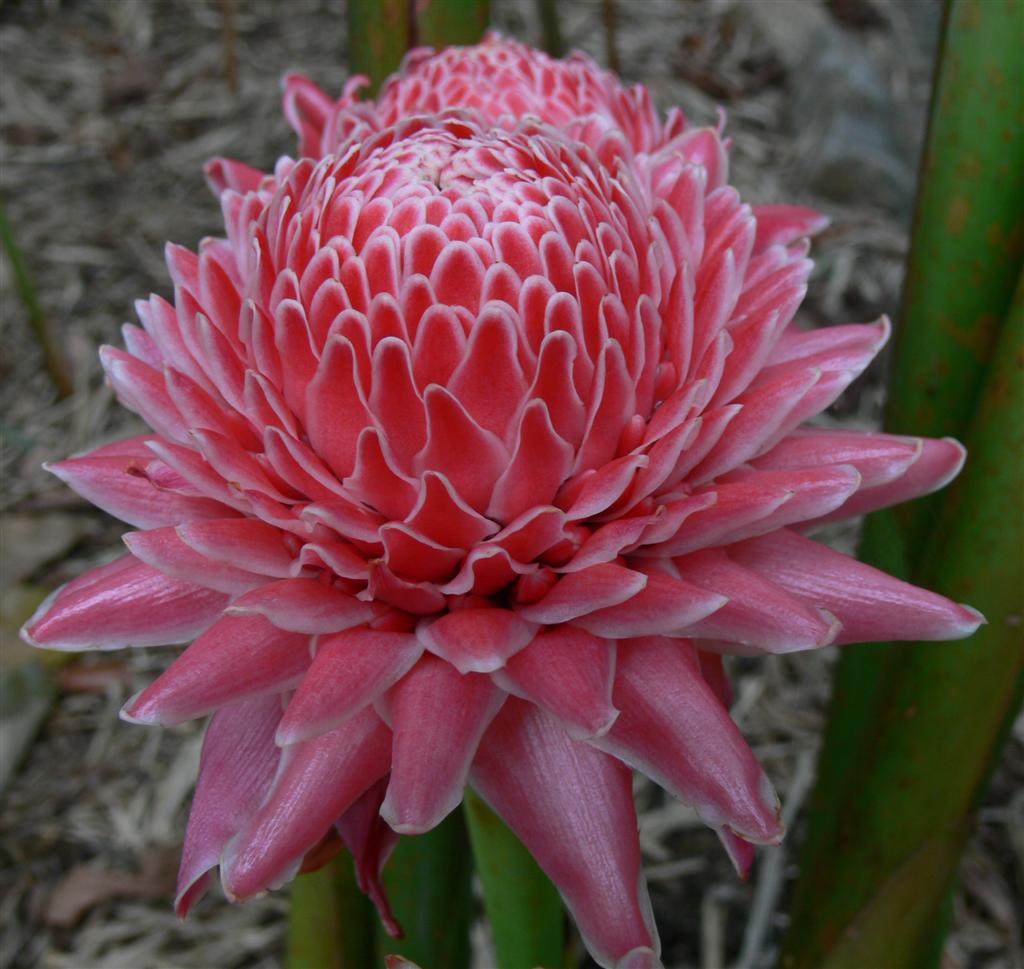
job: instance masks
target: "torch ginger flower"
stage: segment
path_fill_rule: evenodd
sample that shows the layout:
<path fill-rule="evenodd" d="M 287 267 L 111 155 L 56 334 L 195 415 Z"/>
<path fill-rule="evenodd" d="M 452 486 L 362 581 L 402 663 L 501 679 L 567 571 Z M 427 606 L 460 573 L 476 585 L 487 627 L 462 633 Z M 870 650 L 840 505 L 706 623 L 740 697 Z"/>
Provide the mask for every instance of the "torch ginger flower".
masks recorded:
<path fill-rule="evenodd" d="M 195 641 L 123 713 L 132 722 L 171 724 L 212 713 L 182 861 L 177 909 L 186 913 L 218 864 L 227 893 L 236 900 L 285 883 L 334 831 L 354 851 L 361 880 L 395 931 L 378 875 L 398 835 L 425 832 L 458 806 L 467 782 L 510 824 L 560 890 L 593 956 L 602 966 L 656 966 L 659 947 L 643 880 L 629 768 L 636 768 L 697 810 L 745 872 L 754 844 L 775 844 L 784 832 L 774 791 L 730 717 L 721 655 L 777 653 L 866 640 L 959 638 L 980 624 L 978 612 L 897 580 L 804 536 L 820 524 L 910 499 L 948 483 L 965 457 L 959 443 L 808 427 L 869 363 L 888 337 L 887 321 L 804 332 L 792 324 L 810 269 L 805 238 L 822 220 L 802 208 L 746 206 L 730 186 L 719 132 L 656 119 L 643 88 L 628 93 L 582 58 L 563 64 L 493 38 L 474 50 L 415 55 L 374 106 L 347 95 L 335 106 L 300 78 L 289 79 L 285 99 L 309 157 L 281 161 L 272 177 L 224 160 L 209 167 L 224 210 L 228 237 L 167 251 L 175 304 L 153 297 L 137 306 L 143 328 L 125 327 L 126 350 L 101 351 L 110 384 L 155 431 L 56 464 L 50 469 L 86 498 L 139 529 L 124 536 L 129 553 L 59 589 L 25 627 L 27 641 L 52 649 L 85 649 Z M 579 104 L 537 96 L 536 64 L 557 77 L 584 75 Z M 516 64 L 485 89 L 475 82 L 507 59 Z"/>

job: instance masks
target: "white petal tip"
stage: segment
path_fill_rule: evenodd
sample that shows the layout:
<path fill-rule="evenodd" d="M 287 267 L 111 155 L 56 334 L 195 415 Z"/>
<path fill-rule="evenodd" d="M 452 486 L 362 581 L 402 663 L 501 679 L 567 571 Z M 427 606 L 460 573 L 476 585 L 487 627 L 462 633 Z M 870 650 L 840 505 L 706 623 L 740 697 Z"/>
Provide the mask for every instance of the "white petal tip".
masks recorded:
<path fill-rule="evenodd" d="M 616 969 L 660 969 L 663 965 L 657 952 L 650 947 L 644 946 L 631 950 L 619 959 L 614 965 Z"/>

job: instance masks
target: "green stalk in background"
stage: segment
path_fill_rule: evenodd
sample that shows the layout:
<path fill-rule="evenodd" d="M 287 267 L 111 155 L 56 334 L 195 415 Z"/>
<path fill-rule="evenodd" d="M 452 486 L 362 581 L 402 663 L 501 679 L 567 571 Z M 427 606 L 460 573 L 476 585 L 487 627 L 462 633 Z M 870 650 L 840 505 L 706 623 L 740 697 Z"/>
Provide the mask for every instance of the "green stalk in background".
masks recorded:
<path fill-rule="evenodd" d="M 1024 8 L 1020 0 L 952 0 L 947 6 L 947 24 L 933 98 L 928 141 L 921 172 L 912 247 L 905 284 L 902 324 L 895 335 L 894 367 L 886 412 L 886 427 L 895 432 L 927 436 L 962 435 L 976 404 L 987 367 L 1013 292 L 1024 249 L 1024 58 L 1021 54 Z M 911 549 L 920 547 L 941 498 L 909 504 L 896 511 Z"/>
<path fill-rule="evenodd" d="M 287 969 L 364 969 L 373 964 L 373 922 L 375 915 L 371 902 L 358 888 L 351 856 L 345 851 L 317 871 L 302 876 L 293 883 L 291 895 L 292 907 L 287 940 Z"/>
<path fill-rule="evenodd" d="M 465 826 L 461 812 L 455 811 L 430 832 L 413 837 L 402 837 L 385 869 L 383 879 L 395 917 L 404 930 L 405 939 L 391 939 L 378 924 L 376 965 L 383 966 L 385 954 L 398 954 L 410 960 L 423 969 L 465 969 L 470 963 L 469 935 L 472 918 L 471 878 L 472 862 Z"/>
<path fill-rule="evenodd" d="M 463 805 L 500 969 L 532 969 L 539 966 L 552 969 L 565 965 L 565 928 L 561 902 L 557 891 L 515 835 L 474 791 L 466 789 Z"/>
<path fill-rule="evenodd" d="M 363 74 L 371 78 L 370 94 L 376 93 L 382 81 L 397 69 L 405 53 L 412 45 L 413 25 L 410 0 L 347 0 L 348 29 L 348 66 L 350 74 Z"/>
<path fill-rule="evenodd" d="M 487 28 L 490 18 L 490 0 L 413 0 L 415 8 L 414 44 L 439 48 L 452 45 L 467 45 L 477 43 Z"/>
<path fill-rule="evenodd" d="M 935 967 L 941 952 L 949 894 L 976 806 L 1020 700 L 1022 661 L 1022 518 L 1019 499 L 1024 470 L 1021 288 L 1012 294 L 1021 267 L 1024 155 L 1024 67 L 1017 48 L 1024 7 L 1021 0 L 953 0 L 949 7 L 935 95 L 886 424 L 888 430 L 962 437 L 970 454 L 964 475 L 948 492 L 915 507 L 877 514 L 868 519 L 862 544 L 863 559 L 984 611 L 990 623 L 964 643 L 846 647 L 837 670 L 834 693 L 782 965 L 802 969 L 862 969 L 866 966 Z"/>

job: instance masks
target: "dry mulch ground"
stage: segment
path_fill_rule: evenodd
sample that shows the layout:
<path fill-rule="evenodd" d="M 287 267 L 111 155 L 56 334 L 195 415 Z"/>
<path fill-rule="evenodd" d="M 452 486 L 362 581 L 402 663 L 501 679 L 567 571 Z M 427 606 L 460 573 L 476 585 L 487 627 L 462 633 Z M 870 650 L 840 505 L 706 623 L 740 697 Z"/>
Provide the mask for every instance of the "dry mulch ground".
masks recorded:
<path fill-rule="evenodd" d="M 30 597 L 117 553 L 120 527 L 82 503 L 40 469 L 40 463 L 138 430 L 101 381 L 95 348 L 118 339 L 116 324 L 129 318 L 134 298 L 169 291 L 161 251 L 166 238 L 190 246 L 219 229 L 219 209 L 202 184 L 201 164 L 220 153 L 267 167 L 295 144 L 278 110 L 278 78 L 298 66 L 331 91 L 344 81 L 344 18 L 339 0 L 63 0 L 6 0 L 0 7 L 0 190 L 42 303 L 74 372 L 75 394 L 58 401 L 5 263 L 0 352 L 4 550 L 5 603 L 3 661 L 9 668 L 21 658 L 9 624 Z M 871 318 L 898 305 L 914 164 L 926 112 L 930 55 L 938 22 L 930 0 L 618 0 L 615 48 L 624 76 L 650 84 L 662 106 L 680 102 L 696 120 L 712 121 L 719 103 L 729 109 L 734 179 L 747 199 L 804 201 L 830 213 L 834 224 L 815 248 L 819 264 L 803 315 L 816 326 Z M 58 695 L 24 761 L 0 796 L 0 961 L 9 968 L 272 967 L 281 965 L 287 905 L 282 894 L 234 908 L 214 896 L 182 925 L 168 903 L 202 733 L 196 725 L 163 732 L 118 722 L 118 707 L 167 663 L 173 650 L 141 650 L 86 658 L 58 674 Z M 645 784 L 638 790 L 646 862 L 669 967 L 770 967 L 782 932 L 794 846 L 762 852 L 750 885 L 738 884 L 711 834 L 685 809 Z M 963 865 L 955 927 L 946 952 L 949 969 L 1006 969 L 1021 964 L 1024 864 L 1024 730 L 1018 729 L 1004 756 Z M 798 840 L 835 658 L 827 652 L 735 664 L 736 717 L 777 785 Z M 566 0 L 559 5 L 567 40 L 607 61 L 606 33 L 597 2 Z M 876 367 L 829 417 L 840 424 L 868 427 L 877 422 L 882 400 L 882 367 Z M 497 25 L 517 38 L 540 40 L 534 5 L 526 0 L 492 0 Z M 224 42 L 224 7 L 233 10 L 234 54 Z M 834 537 L 849 547 L 855 536 L 849 530 Z M 827 53 L 807 60 L 808 45 Z"/>

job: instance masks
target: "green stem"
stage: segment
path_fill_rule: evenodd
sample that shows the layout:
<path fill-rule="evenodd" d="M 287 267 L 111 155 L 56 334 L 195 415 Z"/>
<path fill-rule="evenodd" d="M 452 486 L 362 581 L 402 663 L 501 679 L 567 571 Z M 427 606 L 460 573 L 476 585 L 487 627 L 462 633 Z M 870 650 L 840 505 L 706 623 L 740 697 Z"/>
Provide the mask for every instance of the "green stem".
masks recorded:
<path fill-rule="evenodd" d="M 482 885 L 486 909 L 492 932 L 500 969 L 534 969 L 539 966 L 554 969 L 565 964 L 565 939 L 564 916 L 558 892 L 514 834 L 477 794 L 467 788 L 463 806 L 467 821 L 477 869 Z"/>
<path fill-rule="evenodd" d="M 975 807 L 1020 699 L 1022 658 L 1020 629 L 1022 520 L 1017 505 L 1022 474 L 1021 289 L 1012 295 L 1021 265 L 1024 201 L 1024 132 L 1019 122 L 1024 91 L 1024 68 L 1016 46 L 1024 10 L 1021 0 L 953 0 L 948 9 L 905 297 L 886 420 L 891 431 L 964 436 L 970 455 L 964 475 L 947 494 L 874 515 L 866 523 L 861 555 L 889 571 L 982 609 L 990 624 L 963 643 L 846 647 L 839 666 L 782 963 L 788 967 L 936 966 L 949 894 Z"/>
<path fill-rule="evenodd" d="M 370 94 L 376 92 L 383 80 L 397 69 L 406 51 L 412 44 L 413 26 L 410 0 L 347 0 L 348 24 L 348 66 L 351 74 L 365 74 L 371 81 Z"/>
<path fill-rule="evenodd" d="M 398 953 L 424 969 L 465 969 L 469 963 L 469 932 L 472 920 L 471 876 L 472 862 L 462 814 L 457 810 L 431 831 L 414 837 L 403 837 L 385 868 L 383 880 L 391 902 L 393 912 L 406 937 L 400 940 L 390 939 L 379 925 L 377 931 L 377 965 L 383 965 L 384 955 Z"/>
<path fill-rule="evenodd" d="M 448 45 L 467 45 L 477 43 L 488 26 L 490 15 L 490 0 L 427 0 L 416 4 L 415 13 L 414 39 L 416 44 L 438 48 Z"/>
<path fill-rule="evenodd" d="M 886 426 L 895 432 L 933 436 L 960 435 L 971 416 L 1012 294 L 1024 249 L 1024 58 L 1020 53 L 1024 6 L 1020 0 L 953 0 L 948 4 L 946 29 L 937 69 L 928 139 L 923 160 L 912 247 L 905 285 L 902 322 L 895 335 L 894 368 L 886 411 Z M 921 547 L 940 499 L 925 499 L 897 511 L 911 547 Z"/>
<path fill-rule="evenodd" d="M 287 969 L 366 969 L 373 964 L 373 927 L 375 916 L 372 905 L 357 886 L 352 858 L 346 851 L 317 871 L 300 876 L 293 884 L 287 946 Z"/>

